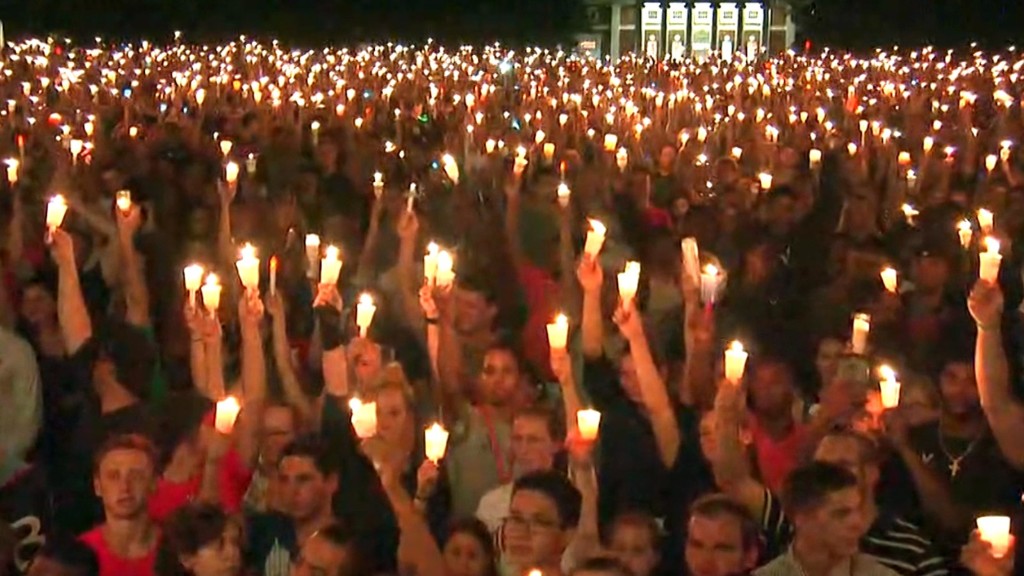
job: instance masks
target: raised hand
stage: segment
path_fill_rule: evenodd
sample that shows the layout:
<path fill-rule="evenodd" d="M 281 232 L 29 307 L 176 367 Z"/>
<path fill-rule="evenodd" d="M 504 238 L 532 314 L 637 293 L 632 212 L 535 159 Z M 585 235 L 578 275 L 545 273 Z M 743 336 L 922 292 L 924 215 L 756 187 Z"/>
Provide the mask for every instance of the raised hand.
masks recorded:
<path fill-rule="evenodd" d="M 584 254 L 579 264 L 576 272 L 578 281 L 585 292 L 593 294 L 600 292 L 603 282 L 603 271 L 597 260 Z"/>
<path fill-rule="evenodd" d="M 439 308 L 435 300 L 432 287 L 425 285 L 419 289 L 419 303 L 425 318 L 429 320 L 437 320 L 440 313 Z"/>
<path fill-rule="evenodd" d="M 620 332 L 628 341 L 633 342 L 645 337 L 642 317 L 639 311 L 635 309 L 634 304 L 630 303 L 624 306 L 620 305 L 613 315 L 613 320 L 617 326 Z"/>
<path fill-rule="evenodd" d="M 974 285 L 968 300 L 968 308 L 977 325 L 984 328 L 998 328 L 1001 323 L 1001 318 L 1004 306 L 1004 297 L 998 284 L 993 284 L 980 280 Z"/>
<path fill-rule="evenodd" d="M 51 253 L 54 260 L 59 268 L 74 268 L 76 265 L 73 240 L 70 234 L 59 228 L 55 228 L 51 234 Z"/>
<path fill-rule="evenodd" d="M 142 223 L 141 207 L 134 203 L 130 206 L 128 211 L 123 211 L 119 209 L 115 209 L 117 227 L 120 233 L 129 238 L 133 237 L 141 227 Z"/>
<path fill-rule="evenodd" d="M 396 226 L 396 231 L 399 237 L 402 242 L 414 242 L 418 236 L 419 226 L 418 218 L 414 211 L 403 210 L 399 216 Z"/>
<path fill-rule="evenodd" d="M 318 291 L 313 303 L 313 307 L 324 306 L 329 306 L 341 312 L 343 308 L 343 301 L 341 296 L 337 289 L 337 286 L 333 284 L 319 284 L 317 289 Z"/>

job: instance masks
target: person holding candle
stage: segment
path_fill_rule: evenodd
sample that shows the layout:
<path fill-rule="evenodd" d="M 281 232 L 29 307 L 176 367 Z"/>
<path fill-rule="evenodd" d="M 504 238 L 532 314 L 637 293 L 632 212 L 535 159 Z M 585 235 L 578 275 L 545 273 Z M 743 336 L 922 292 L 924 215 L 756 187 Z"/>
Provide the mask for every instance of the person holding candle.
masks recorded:
<path fill-rule="evenodd" d="M 555 471 L 530 473 L 518 479 L 513 486 L 509 512 L 503 523 L 502 542 L 505 552 L 504 558 L 512 567 L 513 573 L 524 574 L 533 569 L 550 574 L 562 574 L 560 566 L 564 552 L 569 546 L 581 516 L 583 498 L 567 478 Z"/>

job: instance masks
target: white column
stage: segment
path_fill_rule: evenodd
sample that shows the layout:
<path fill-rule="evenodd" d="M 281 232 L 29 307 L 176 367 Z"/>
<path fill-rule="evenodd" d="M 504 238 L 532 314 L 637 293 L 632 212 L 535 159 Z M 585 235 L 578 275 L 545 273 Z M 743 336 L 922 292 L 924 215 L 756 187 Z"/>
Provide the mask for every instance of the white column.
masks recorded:
<path fill-rule="evenodd" d="M 620 39 L 621 17 L 621 6 L 616 3 L 610 6 L 611 13 L 610 34 L 609 54 L 613 60 L 618 58 L 620 53 Z"/>

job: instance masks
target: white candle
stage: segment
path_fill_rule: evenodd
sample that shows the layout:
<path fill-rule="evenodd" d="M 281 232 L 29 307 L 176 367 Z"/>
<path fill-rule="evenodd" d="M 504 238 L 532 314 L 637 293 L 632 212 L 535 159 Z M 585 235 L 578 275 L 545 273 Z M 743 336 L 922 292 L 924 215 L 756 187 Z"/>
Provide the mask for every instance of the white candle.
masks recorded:
<path fill-rule="evenodd" d="M 555 154 L 556 148 L 555 143 L 548 142 L 543 144 L 543 154 L 545 161 L 549 163 L 552 162 Z"/>
<path fill-rule="evenodd" d="M 597 438 L 601 420 L 601 412 L 591 409 L 577 410 L 576 419 L 581 439 L 588 441 L 593 441 Z"/>
<path fill-rule="evenodd" d="M 442 164 L 444 172 L 452 182 L 453 184 L 457 185 L 459 181 L 459 170 L 454 158 L 449 154 L 445 154 L 442 158 Z"/>
<path fill-rule="evenodd" d="M 923 150 L 926 155 L 930 153 L 934 146 L 934 138 L 931 136 L 926 136 L 923 140 Z"/>
<path fill-rule="evenodd" d="M 435 281 L 437 286 L 444 288 L 451 287 L 454 283 L 455 277 L 453 257 L 448 251 L 442 250 L 437 255 L 437 268 Z"/>
<path fill-rule="evenodd" d="M 436 465 L 445 456 L 449 436 L 449 432 L 438 423 L 435 423 L 425 430 L 425 457 Z"/>
<path fill-rule="evenodd" d="M 971 241 L 973 232 L 971 223 L 967 220 L 962 220 L 958 225 L 958 233 L 961 245 L 965 249 L 969 248 Z"/>
<path fill-rule="evenodd" d="M 131 194 L 129 190 L 123 189 L 125 190 L 119 190 L 116 194 L 116 198 L 115 202 L 117 209 L 123 213 L 127 213 L 131 210 L 132 202 Z"/>
<path fill-rule="evenodd" d="M 68 209 L 68 206 L 64 197 L 58 194 L 51 198 L 47 205 L 46 216 L 46 222 L 47 228 L 51 231 L 59 228 L 62 224 Z"/>
<path fill-rule="evenodd" d="M 995 558 L 1001 558 L 1006 555 L 1009 549 L 1010 541 L 1010 518 L 1007 516 L 983 516 L 976 519 L 980 538 L 991 546 L 992 554 Z"/>
<path fill-rule="evenodd" d="M 5 161 L 7 168 L 6 167 L 7 178 L 11 186 L 17 184 L 19 176 L 19 172 L 20 162 L 16 159 L 10 158 Z"/>
<path fill-rule="evenodd" d="M 706 304 L 712 304 L 716 303 L 719 280 L 719 271 L 717 267 L 711 264 L 707 264 L 700 276 L 700 285 L 702 301 Z"/>
<path fill-rule="evenodd" d="M 856 143 L 851 142 L 847 144 L 847 149 L 848 153 L 851 157 L 856 155 L 858 151 L 858 147 Z"/>
<path fill-rule="evenodd" d="M 619 294 L 624 307 L 633 301 L 636 295 L 639 286 L 640 266 L 639 262 L 632 261 L 628 261 L 625 266 L 625 270 L 617 275 Z"/>
<path fill-rule="evenodd" d="M 567 317 L 563 314 L 558 314 L 553 323 L 546 324 L 549 347 L 552 351 L 559 350 L 563 351 L 567 349 L 567 345 L 569 325 Z"/>
<path fill-rule="evenodd" d="M 882 406 L 886 409 L 892 409 L 898 407 L 899 403 L 901 383 L 897 380 L 895 371 L 890 366 L 880 366 L 879 371 L 881 376 L 880 385 L 880 393 Z"/>
<path fill-rule="evenodd" d="M 247 173 L 251 176 L 256 173 L 257 167 L 257 158 L 254 154 L 250 153 L 245 160 L 246 168 Z"/>
<path fill-rule="evenodd" d="M 896 270 L 890 267 L 886 267 L 880 273 L 883 283 L 887 291 L 894 294 L 897 292 L 897 283 L 898 275 Z"/>
<path fill-rule="evenodd" d="M 731 151 L 731 154 L 734 159 L 739 160 L 742 158 L 743 153 L 743 149 L 740 147 L 733 147 Z"/>
<path fill-rule="evenodd" d="M 853 330 L 851 340 L 851 345 L 853 353 L 862 355 L 866 352 L 868 338 L 870 331 L 870 315 L 862 313 L 854 314 L 853 323 Z"/>
<path fill-rule="evenodd" d="M 255 248 L 247 242 L 242 248 L 240 252 L 240 258 L 236 262 L 236 266 L 241 283 L 246 290 L 258 290 L 260 272 L 259 268 L 260 264 L 259 260 L 255 254 Z"/>
<path fill-rule="evenodd" d="M 317 263 L 319 259 L 319 253 L 321 241 L 319 236 L 315 234 L 307 234 L 305 237 L 305 251 L 307 262 L 307 276 L 311 279 L 316 279 L 317 269 Z"/>
<path fill-rule="evenodd" d="M 560 206 L 564 208 L 568 206 L 570 201 L 571 191 L 569 187 L 563 182 L 558 185 L 557 191 L 557 199 Z"/>
<path fill-rule="evenodd" d="M 809 160 L 811 169 L 816 169 L 820 166 L 822 159 L 822 150 L 814 148 L 809 151 Z"/>
<path fill-rule="evenodd" d="M 371 402 L 365 403 L 354 397 L 349 403 L 351 411 L 351 421 L 354 429 L 357 435 L 360 439 L 366 439 L 375 436 L 377 432 L 377 425 L 376 402 Z"/>
<path fill-rule="evenodd" d="M 496 141 L 493 139 L 489 139 L 485 141 L 485 153 L 489 155 L 495 151 L 496 145 Z"/>
<path fill-rule="evenodd" d="M 982 208 L 977 211 L 978 222 L 982 233 L 986 235 L 991 234 L 994 224 L 994 215 L 992 211 Z"/>
<path fill-rule="evenodd" d="M 195 304 L 196 294 L 202 283 L 204 272 L 203 267 L 197 264 L 192 264 L 185 267 L 183 271 L 185 287 L 188 293 L 190 306 L 194 308 Z"/>
<path fill-rule="evenodd" d="M 407 194 L 406 207 L 406 212 L 412 212 L 417 193 L 417 183 L 411 183 Z"/>
<path fill-rule="evenodd" d="M 278 258 L 276 255 L 271 258 L 269 265 L 269 289 L 271 296 L 276 295 L 278 263 Z"/>
<path fill-rule="evenodd" d="M 985 165 L 987 172 L 991 173 L 996 167 L 999 159 L 997 155 L 992 154 L 987 156 L 985 160 Z"/>
<path fill-rule="evenodd" d="M 737 385 L 742 380 L 748 355 L 743 346 L 739 341 L 733 341 L 725 352 L 725 376 L 728 381 Z"/>
<path fill-rule="evenodd" d="M 604 150 L 607 152 L 614 152 L 618 144 L 618 137 L 614 134 L 606 134 L 604 137 Z"/>
<path fill-rule="evenodd" d="M 618 149 L 618 151 L 616 154 L 616 164 L 620 171 L 625 171 L 628 165 L 629 158 L 628 151 L 623 147 Z"/>
<path fill-rule="evenodd" d="M 324 255 L 320 265 L 320 284 L 331 285 L 337 284 L 342 266 L 343 262 L 340 258 L 340 250 L 334 246 L 328 246 L 325 250 Z"/>
<path fill-rule="evenodd" d="M 906 166 L 910 165 L 911 161 L 912 161 L 910 153 L 906 151 L 901 151 L 898 155 L 898 164 L 901 166 Z"/>
<path fill-rule="evenodd" d="M 215 420 L 215 429 L 221 434 L 227 435 L 232 433 L 236 420 L 241 408 L 240 404 L 237 398 L 233 396 L 228 397 L 216 403 Z"/>
<path fill-rule="evenodd" d="M 600 221 L 593 219 L 589 219 L 591 228 L 587 233 L 584 249 L 585 254 L 592 259 L 596 258 L 605 242 L 606 228 Z"/>
<path fill-rule="evenodd" d="M 769 173 L 765 172 L 758 175 L 759 181 L 762 191 L 766 191 L 771 189 L 773 181 L 773 176 Z"/>
<path fill-rule="evenodd" d="M 238 164 L 233 161 L 229 161 L 225 166 L 224 175 L 225 173 L 225 181 L 230 185 L 234 185 L 237 181 L 239 174 L 239 168 Z"/>
<path fill-rule="evenodd" d="M 367 293 L 362 293 L 359 297 L 356 313 L 356 322 L 361 339 L 366 337 L 376 311 L 376 307 L 372 296 Z"/>
<path fill-rule="evenodd" d="M 69 143 L 69 150 L 72 156 L 73 164 L 77 164 L 78 158 L 83 150 L 84 144 L 82 140 L 78 139 L 72 139 Z"/>
<path fill-rule="evenodd" d="M 211 315 L 216 314 L 219 307 L 222 288 L 216 275 L 211 273 L 207 276 L 206 280 L 201 289 L 202 296 L 204 305 Z"/>
<path fill-rule="evenodd" d="M 438 267 L 438 258 L 439 246 L 434 242 L 430 242 L 427 247 L 427 251 L 423 259 L 424 277 L 426 285 L 430 286 L 435 285 Z"/>
<path fill-rule="evenodd" d="M 221 140 L 219 144 L 220 150 L 224 158 L 227 158 L 233 148 L 233 142 L 230 140 Z"/>
<path fill-rule="evenodd" d="M 379 172 L 374 172 L 373 188 L 375 197 L 379 199 L 382 195 L 384 186 L 383 175 Z"/>
<path fill-rule="evenodd" d="M 987 250 L 979 254 L 980 264 L 980 278 L 983 280 L 993 284 L 997 282 L 999 270 L 1001 264 L 1000 245 L 999 241 L 991 237 L 985 239 Z"/>

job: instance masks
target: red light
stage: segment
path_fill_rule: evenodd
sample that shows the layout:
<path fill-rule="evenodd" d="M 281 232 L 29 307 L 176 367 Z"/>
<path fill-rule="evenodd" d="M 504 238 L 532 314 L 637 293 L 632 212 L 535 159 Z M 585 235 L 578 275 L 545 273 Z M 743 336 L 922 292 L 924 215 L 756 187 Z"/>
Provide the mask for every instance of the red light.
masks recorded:
<path fill-rule="evenodd" d="M 806 52 L 810 52 L 812 48 L 812 43 L 809 39 L 805 41 L 804 46 L 804 51 Z"/>

